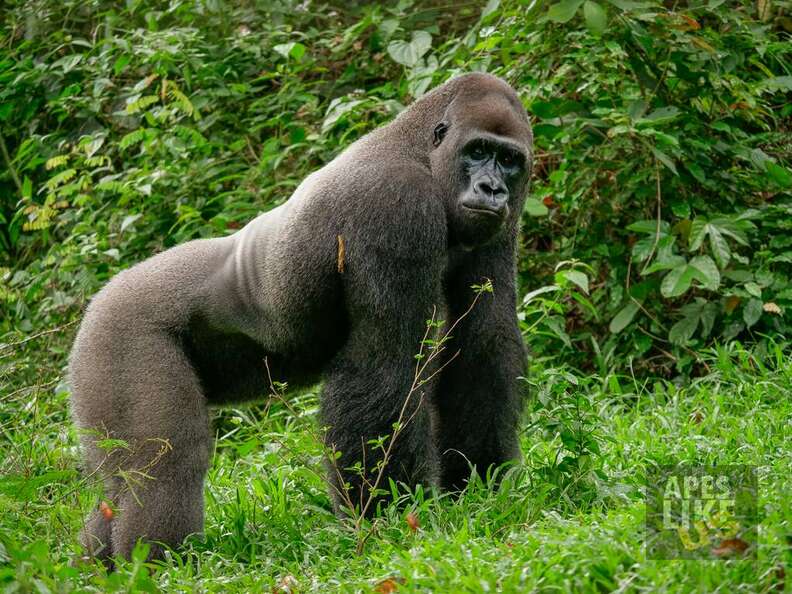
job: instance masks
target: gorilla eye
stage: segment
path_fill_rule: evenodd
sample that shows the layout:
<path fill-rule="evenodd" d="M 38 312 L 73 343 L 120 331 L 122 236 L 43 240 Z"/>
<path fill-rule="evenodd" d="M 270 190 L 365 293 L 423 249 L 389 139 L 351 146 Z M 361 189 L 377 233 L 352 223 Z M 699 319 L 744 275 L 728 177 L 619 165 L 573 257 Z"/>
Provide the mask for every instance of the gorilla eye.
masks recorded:
<path fill-rule="evenodd" d="M 487 154 L 484 147 L 480 144 L 476 144 L 472 149 L 470 154 L 473 159 L 478 160 L 482 160 L 486 158 Z"/>
<path fill-rule="evenodd" d="M 515 156 L 509 153 L 505 153 L 507 154 L 502 155 L 500 159 L 501 164 L 507 167 L 513 166 L 516 162 Z"/>

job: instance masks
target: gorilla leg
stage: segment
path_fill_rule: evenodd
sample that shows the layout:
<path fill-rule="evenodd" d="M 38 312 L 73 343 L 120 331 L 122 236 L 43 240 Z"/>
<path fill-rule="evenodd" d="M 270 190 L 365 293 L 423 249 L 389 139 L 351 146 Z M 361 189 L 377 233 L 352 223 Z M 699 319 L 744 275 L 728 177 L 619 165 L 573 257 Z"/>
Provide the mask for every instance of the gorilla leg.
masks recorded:
<path fill-rule="evenodd" d="M 139 538 L 152 543 L 148 558 L 162 558 L 163 549 L 159 542 L 176 548 L 189 534 L 202 532 L 204 511 L 203 498 L 203 472 L 182 473 L 181 479 L 167 480 L 154 480 L 137 492 L 129 491 L 122 494 L 118 502 L 122 514 L 112 531 L 113 553 L 129 558 L 132 550 Z"/>
<path fill-rule="evenodd" d="M 81 427 L 92 430 L 83 437 L 89 472 L 101 474 L 105 483 L 105 497 L 114 513 L 109 519 L 96 509 L 87 519 L 82 540 L 88 552 L 101 558 L 116 555 L 128 557 L 139 538 L 152 543 L 150 558 L 162 557 L 162 548 L 157 542 L 177 547 L 188 534 L 201 531 L 203 523 L 203 482 L 209 459 L 210 436 L 206 404 L 194 371 L 177 341 L 165 333 L 152 332 L 127 339 L 116 352 L 102 348 L 101 339 L 92 342 L 90 335 L 83 338 L 72 362 L 75 414 Z M 97 446 L 97 441 L 106 438 L 122 440 L 127 444 L 108 453 Z"/>
<path fill-rule="evenodd" d="M 468 308 L 473 297 L 470 286 L 487 278 L 493 279 L 494 294 L 483 294 L 474 308 L 455 328 L 451 349 L 460 353 L 443 371 L 438 388 L 438 443 L 442 472 L 441 485 L 447 490 L 461 490 L 469 477 L 471 464 L 482 477 L 490 466 L 520 458 L 518 426 L 523 407 L 523 395 L 517 378 L 525 373 L 525 349 L 516 319 L 514 275 L 510 251 L 495 245 L 469 257 L 449 283 L 451 319 L 456 319 Z"/>

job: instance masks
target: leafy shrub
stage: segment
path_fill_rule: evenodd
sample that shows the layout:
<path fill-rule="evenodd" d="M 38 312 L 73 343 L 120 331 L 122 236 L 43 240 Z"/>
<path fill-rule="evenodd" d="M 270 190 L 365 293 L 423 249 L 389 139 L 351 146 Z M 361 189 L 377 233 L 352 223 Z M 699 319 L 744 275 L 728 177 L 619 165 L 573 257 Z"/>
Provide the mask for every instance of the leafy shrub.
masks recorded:
<path fill-rule="evenodd" d="M 536 140 L 535 181 L 526 209 L 519 270 L 526 299 L 521 311 L 527 340 L 538 354 L 551 354 L 570 364 L 604 373 L 629 366 L 636 374 L 696 373 L 700 350 L 714 340 L 762 341 L 762 336 L 788 334 L 792 289 L 790 89 L 789 1 L 760 3 L 711 0 L 672 4 L 651 0 L 490 1 L 481 8 L 464 5 L 453 11 L 435 1 L 349 7 L 340 3 L 274 2 L 265 8 L 221 2 L 127 3 L 36 0 L 11 2 L 4 15 L 0 44 L 0 258 L 2 331 L 28 331 L 68 319 L 111 274 L 152 252 L 189 239 L 233 232 L 258 212 L 279 204 L 308 172 L 326 162 L 351 141 L 391 117 L 413 98 L 457 72 L 480 69 L 504 76 L 518 89 L 533 117 Z"/>

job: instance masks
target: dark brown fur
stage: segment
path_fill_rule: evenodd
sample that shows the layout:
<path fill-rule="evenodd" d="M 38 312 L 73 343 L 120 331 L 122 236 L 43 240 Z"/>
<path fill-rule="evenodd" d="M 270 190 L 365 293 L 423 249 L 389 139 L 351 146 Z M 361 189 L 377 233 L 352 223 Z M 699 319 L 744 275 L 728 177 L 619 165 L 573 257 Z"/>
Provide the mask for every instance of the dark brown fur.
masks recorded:
<path fill-rule="evenodd" d="M 186 242 L 118 274 L 91 302 L 73 348 L 70 365 L 74 418 L 81 429 L 88 473 L 97 471 L 105 479 L 105 495 L 116 511 L 109 521 L 97 510 L 88 518 L 82 539 L 89 552 L 99 557 L 128 556 L 138 538 L 174 546 L 203 527 L 203 484 L 212 446 L 206 407 L 265 396 L 269 386 L 263 358 L 270 363 L 273 379 L 303 386 L 324 378 L 321 415 L 329 443 L 342 452 L 338 467 L 345 468 L 364 458 L 363 442 L 390 433 L 413 380 L 414 357 L 434 307 L 450 322 L 463 314 L 474 296 L 469 286 L 491 278 L 495 294 L 485 296 L 454 333 L 454 349 L 462 352 L 432 385 L 425 386 L 422 405 L 399 439 L 386 473 L 393 480 L 454 488 L 463 486 L 473 463 L 479 470 L 518 457 L 517 424 L 521 406 L 517 377 L 523 373 L 525 352 L 516 321 L 515 242 L 530 165 L 531 135 L 527 117 L 513 89 L 490 75 L 472 74 L 451 80 L 415 103 L 393 122 L 360 139 L 329 164 L 307 178 L 287 203 L 262 215 L 231 237 Z M 508 202 L 499 218 L 460 207 L 460 195 L 480 201 L 481 195 L 472 193 L 470 171 L 461 166 L 461 146 L 478 135 L 509 143 L 524 157 L 524 166 L 508 184 Z M 104 436 L 125 440 L 130 446 L 109 456 L 95 443 Z M 346 474 L 355 501 L 361 485 L 354 474 Z M 497 169 L 482 170 L 482 177 L 497 185 Z M 367 466 L 372 467 L 378 453 L 366 451 Z M 339 262 L 339 237 L 343 238 L 343 270 Z M 439 121 L 445 124 L 444 138 L 436 131 Z"/>

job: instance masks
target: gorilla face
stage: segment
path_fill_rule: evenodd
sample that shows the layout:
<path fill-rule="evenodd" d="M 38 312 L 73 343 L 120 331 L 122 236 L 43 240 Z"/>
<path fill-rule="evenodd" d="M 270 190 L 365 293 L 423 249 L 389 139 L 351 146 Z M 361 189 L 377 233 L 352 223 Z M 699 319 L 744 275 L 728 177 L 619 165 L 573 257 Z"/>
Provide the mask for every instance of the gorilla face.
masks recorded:
<path fill-rule="evenodd" d="M 512 220 L 517 216 L 526 179 L 528 156 L 519 144 L 502 135 L 478 131 L 459 143 L 459 149 L 452 160 L 457 164 L 452 178 L 456 181 L 454 190 L 447 208 L 452 234 L 457 241 L 467 247 L 474 247 L 490 240 Z"/>
<path fill-rule="evenodd" d="M 470 248 L 487 243 L 519 217 L 530 166 L 531 133 L 528 124 L 518 116 L 517 108 L 499 98 L 494 101 L 490 95 L 487 101 L 475 101 L 450 110 L 446 119 L 435 126 L 433 133 L 433 170 L 436 176 L 445 180 L 446 208 L 452 240 Z"/>
<path fill-rule="evenodd" d="M 493 135 L 478 135 L 462 146 L 459 155 L 460 177 L 462 181 L 461 188 L 458 198 L 458 216 L 466 227 L 470 227 L 475 237 L 471 238 L 485 241 L 497 232 L 509 218 L 515 201 L 511 199 L 524 176 L 526 157 L 518 147 L 506 139 Z"/>

